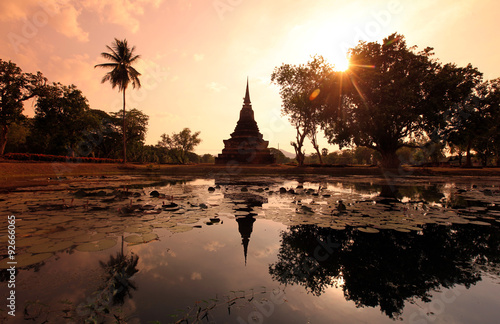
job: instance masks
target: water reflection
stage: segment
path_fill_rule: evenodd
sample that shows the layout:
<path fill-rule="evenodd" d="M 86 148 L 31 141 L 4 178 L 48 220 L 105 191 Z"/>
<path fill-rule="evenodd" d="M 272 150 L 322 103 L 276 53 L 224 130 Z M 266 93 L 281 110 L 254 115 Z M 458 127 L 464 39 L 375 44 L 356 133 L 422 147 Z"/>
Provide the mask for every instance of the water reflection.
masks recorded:
<path fill-rule="evenodd" d="M 60 284 L 45 296 L 53 309 L 61 292 L 69 291 L 67 298 L 76 305 L 84 298 L 79 319 L 89 316 L 89 308 L 96 318 L 107 318 L 122 311 L 136 314 L 144 322 L 162 320 L 176 309 L 189 309 L 197 313 L 199 300 L 214 297 L 218 310 L 212 310 L 212 304 L 203 306 L 218 320 L 233 316 L 227 322 L 238 322 L 235 317 L 241 315 L 251 323 L 256 307 L 255 300 L 268 297 L 278 283 L 297 286 L 298 292 L 286 289 L 286 300 L 276 304 L 271 322 L 304 323 L 329 323 L 333 314 L 349 313 L 341 322 L 361 322 L 356 313 L 368 317 L 376 313 L 372 322 L 386 323 L 403 316 L 417 308 L 406 303 L 418 300 L 429 301 L 434 291 L 442 288 L 471 287 L 488 273 L 500 277 L 498 223 L 500 215 L 500 197 L 498 187 L 433 181 L 426 179 L 397 179 L 390 183 L 380 178 L 337 179 L 304 177 L 300 179 L 264 179 L 220 182 L 212 179 L 189 181 L 136 180 L 136 185 L 127 182 L 83 184 L 70 189 L 33 194 L 29 191 L 12 193 L 0 207 L 4 212 L 23 215 L 18 230 L 19 262 L 19 279 L 27 287 L 43 280 Z M 82 280 L 71 287 L 54 279 L 54 269 L 69 271 L 58 278 L 81 275 Z M 349 310 L 352 304 L 380 308 L 387 316 L 368 310 L 357 312 Z M 129 255 L 117 251 L 120 237 L 129 243 Z M 28 292 L 31 299 L 47 289 L 37 286 Z M 90 280 L 89 271 L 103 275 Z M 232 315 L 223 314 L 230 304 Z M 29 299 L 20 295 L 19 304 Z M 333 296 L 352 303 L 340 303 Z M 318 304 L 328 305 L 320 312 Z M 113 248 L 115 253 L 101 252 Z M 0 272 L 0 281 L 7 279 Z M 302 286 L 310 293 L 304 295 Z"/>
<path fill-rule="evenodd" d="M 429 223 L 421 232 L 401 233 L 389 230 L 382 231 L 376 235 L 360 232 L 351 228 L 341 231 L 308 225 L 291 226 L 289 230 L 281 233 L 281 245 L 278 256 L 278 261 L 269 266 L 269 272 L 274 280 L 286 285 L 301 285 L 311 294 L 319 296 L 328 288 L 337 285 L 341 286 L 346 300 L 354 301 L 357 307 L 380 307 L 381 311 L 391 318 L 397 318 L 402 314 L 405 303 L 418 299 L 429 303 L 432 292 L 441 288 L 451 288 L 457 285 L 462 285 L 468 288 L 481 280 L 482 272 L 498 275 L 500 260 L 500 235 L 497 227 L 466 226 L 441 226 Z"/>
<path fill-rule="evenodd" d="M 244 253 L 245 265 L 247 264 L 248 244 L 249 246 L 250 238 L 251 234 L 253 230 L 253 223 L 257 220 L 253 217 L 254 216 L 250 214 L 246 216 L 241 216 L 236 218 L 236 222 L 238 223 L 238 230 L 241 235 L 242 239 L 242 244 L 244 249 Z"/>
<path fill-rule="evenodd" d="M 105 289 L 112 289 L 112 305 L 123 305 L 125 301 L 126 297 L 132 298 L 131 292 L 137 289 L 136 285 L 132 282 L 131 277 L 138 272 L 137 265 L 139 258 L 137 255 L 126 255 L 122 253 L 117 253 L 116 256 L 110 255 L 109 260 L 105 263 L 100 260 L 100 264 L 107 274 L 106 279 L 106 284 Z"/>
<path fill-rule="evenodd" d="M 106 262 L 99 261 L 99 265 L 104 271 L 103 281 L 98 290 L 92 293 L 92 297 L 87 298 L 86 302 L 79 304 L 76 309 L 76 317 L 83 319 L 87 322 L 106 322 L 106 319 L 112 319 L 121 324 L 123 313 L 121 308 L 124 304 L 127 298 L 133 299 L 132 291 L 138 290 L 136 284 L 132 281 L 132 277 L 139 271 L 138 267 L 139 256 L 135 254 L 125 254 L 123 247 L 123 236 L 121 251 L 117 252 L 116 255 L 111 254 Z"/>
<path fill-rule="evenodd" d="M 268 202 L 267 198 L 258 194 L 250 193 L 245 185 L 240 190 L 241 192 L 224 193 L 224 198 L 228 200 L 234 204 L 235 219 L 238 224 L 238 230 L 241 236 L 244 253 L 244 261 L 246 266 L 247 262 L 248 248 L 251 234 L 253 230 L 253 225 L 256 220 L 255 218 L 258 214 L 254 212 L 254 207 L 262 207 L 263 204 Z"/>

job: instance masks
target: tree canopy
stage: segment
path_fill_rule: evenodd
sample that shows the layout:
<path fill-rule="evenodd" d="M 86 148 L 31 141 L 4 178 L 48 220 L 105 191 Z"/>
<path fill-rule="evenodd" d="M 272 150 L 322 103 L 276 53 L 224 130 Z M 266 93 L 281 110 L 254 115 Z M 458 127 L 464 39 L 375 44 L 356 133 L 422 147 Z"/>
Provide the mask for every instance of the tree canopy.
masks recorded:
<path fill-rule="evenodd" d="M 54 83 L 51 85 L 47 85 L 40 93 L 35 105 L 34 132 L 32 140 L 38 144 L 36 146 L 40 153 L 74 156 L 78 149 L 78 144 L 84 140 L 84 136 L 89 130 L 97 128 L 97 124 L 95 120 L 91 118 L 89 105 L 87 100 L 82 93 L 75 85 L 65 86 L 59 83 Z"/>
<path fill-rule="evenodd" d="M 452 64 L 442 65 L 433 58 L 432 48 L 428 47 L 421 51 L 417 51 L 416 46 L 408 47 L 403 36 L 394 34 L 386 38 L 382 44 L 374 42 L 362 42 L 350 51 L 350 69 L 345 73 L 332 73 L 332 80 L 325 86 L 328 90 L 324 99 L 327 103 L 327 107 L 324 111 L 325 125 L 325 134 L 330 142 L 341 146 L 354 144 L 371 148 L 381 153 L 383 167 L 398 168 L 400 161 L 395 151 L 404 146 L 411 146 L 412 139 L 426 135 L 433 141 L 438 140 L 434 129 L 445 129 L 450 120 L 448 113 L 471 96 L 475 87 L 481 80 L 481 73 L 471 66 L 459 68 Z"/>
<path fill-rule="evenodd" d="M 46 80 L 40 72 L 36 74 L 24 73 L 16 64 L 11 61 L 7 62 L 0 59 L 0 155 L 3 155 L 7 141 L 7 137 L 9 126 L 13 123 L 18 122 L 24 118 L 23 111 L 23 102 L 35 96 L 40 88 L 45 84 Z"/>
<path fill-rule="evenodd" d="M 485 118 L 478 104 L 478 92 L 482 82 L 482 74 L 470 64 L 465 67 L 458 67 L 453 63 L 443 64 L 434 58 L 433 49 L 429 47 L 419 50 L 414 46 L 407 46 L 404 36 L 394 33 L 380 42 L 361 42 L 349 52 L 350 68 L 344 72 L 336 72 L 322 57 L 315 57 L 305 65 L 295 65 L 284 64 L 274 70 L 271 80 L 280 86 L 280 93 L 283 100 L 282 111 L 297 129 L 297 141 L 292 143 L 296 150 L 299 165 L 303 160 L 301 149 L 305 136 L 311 136 L 318 158 L 322 158 L 318 147 L 315 142 L 317 127 L 321 128 L 330 144 L 336 144 L 340 147 L 368 147 L 380 153 L 382 166 L 386 168 L 398 168 L 401 162 L 397 152 L 402 147 L 424 147 L 428 150 L 433 150 L 449 143 L 467 142 L 466 137 L 477 137 L 475 115 L 481 120 Z M 433 152 L 426 152 L 426 156 L 433 156 Z M 437 144 L 429 145 L 428 141 Z"/>
<path fill-rule="evenodd" d="M 319 93 L 318 89 L 331 72 L 331 66 L 320 56 L 316 56 L 306 64 L 296 66 L 285 64 L 275 69 L 271 76 L 271 81 L 280 86 L 280 94 L 283 101 L 282 112 L 284 115 L 288 116 L 291 123 L 296 129 L 296 141 L 292 141 L 291 144 L 295 150 L 297 162 L 302 165 L 304 161 L 304 156 L 303 147 L 305 138 L 309 137 L 313 146 L 317 153 L 321 163 L 321 156 L 317 140 L 317 135 L 318 129 L 321 123 L 320 109 L 321 103 L 316 99 Z"/>
<path fill-rule="evenodd" d="M 168 154 L 178 163 L 184 164 L 188 162 L 189 158 L 188 159 L 189 154 L 194 148 L 197 144 L 201 143 L 201 139 L 199 138 L 200 132 L 196 132 L 192 134 L 190 128 L 184 128 L 181 132 L 170 135 L 162 134 L 161 139 L 158 143 L 158 146 L 168 150 Z"/>

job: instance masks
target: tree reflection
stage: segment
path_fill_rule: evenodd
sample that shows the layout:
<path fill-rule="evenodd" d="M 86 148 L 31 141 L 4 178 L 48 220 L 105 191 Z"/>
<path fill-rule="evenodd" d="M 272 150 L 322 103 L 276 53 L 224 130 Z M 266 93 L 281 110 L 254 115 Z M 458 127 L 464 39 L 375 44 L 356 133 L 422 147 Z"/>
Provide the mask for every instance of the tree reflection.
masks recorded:
<path fill-rule="evenodd" d="M 500 239 L 498 228 L 494 227 L 468 226 L 441 226 L 429 224 L 420 232 L 402 233 L 390 230 L 384 230 L 376 234 L 367 234 L 351 228 L 341 231 L 309 225 L 294 226 L 281 233 L 282 241 L 277 262 L 269 266 L 269 271 L 273 279 L 283 284 L 296 284 L 304 286 L 307 291 L 318 296 L 328 288 L 343 280 L 342 287 L 346 300 L 353 300 L 357 307 L 380 307 L 381 311 L 391 318 L 398 318 L 402 313 L 405 302 L 418 299 L 429 303 L 432 292 L 440 288 L 450 288 L 456 285 L 463 285 L 467 288 L 481 280 L 481 271 L 498 272 Z"/>
<path fill-rule="evenodd" d="M 134 274 L 138 272 L 137 265 L 139 257 L 135 254 L 129 255 L 124 254 L 123 251 L 116 254 L 116 256 L 110 255 L 108 262 L 105 263 L 101 261 L 100 262 L 101 267 L 106 271 L 107 276 L 105 289 L 112 291 L 112 305 L 123 305 L 126 297 L 132 298 L 131 291 L 138 289 L 130 279 Z"/>

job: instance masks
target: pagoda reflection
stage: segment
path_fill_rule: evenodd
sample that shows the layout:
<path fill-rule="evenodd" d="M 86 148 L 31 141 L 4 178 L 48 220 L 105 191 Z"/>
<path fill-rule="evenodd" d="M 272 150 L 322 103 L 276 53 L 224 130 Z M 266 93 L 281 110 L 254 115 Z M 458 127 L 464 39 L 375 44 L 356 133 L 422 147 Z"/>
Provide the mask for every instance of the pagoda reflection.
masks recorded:
<path fill-rule="evenodd" d="M 240 188 L 241 192 L 228 192 L 224 193 L 224 198 L 230 200 L 234 205 L 233 209 L 235 212 L 235 219 L 238 224 L 238 230 L 241 236 L 243 248 L 245 267 L 247 263 L 248 249 L 252 232 L 253 232 L 253 225 L 256 220 L 257 213 L 254 211 L 255 207 L 262 207 L 263 204 L 268 202 L 267 198 L 260 195 L 245 191 L 247 187 L 243 186 Z"/>

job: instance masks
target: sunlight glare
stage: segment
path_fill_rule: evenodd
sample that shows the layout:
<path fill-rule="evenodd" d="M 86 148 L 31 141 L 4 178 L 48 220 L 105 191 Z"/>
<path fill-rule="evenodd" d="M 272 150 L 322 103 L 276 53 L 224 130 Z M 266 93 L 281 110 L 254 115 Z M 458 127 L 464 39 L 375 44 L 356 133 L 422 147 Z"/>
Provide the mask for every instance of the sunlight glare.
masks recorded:
<path fill-rule="evenodd" d="M 331 62 L 334 66 L 334 71 L 340 72 L 344 72 L 349 69 L 349 60 L 346 58 L 338 58 Z"/>

